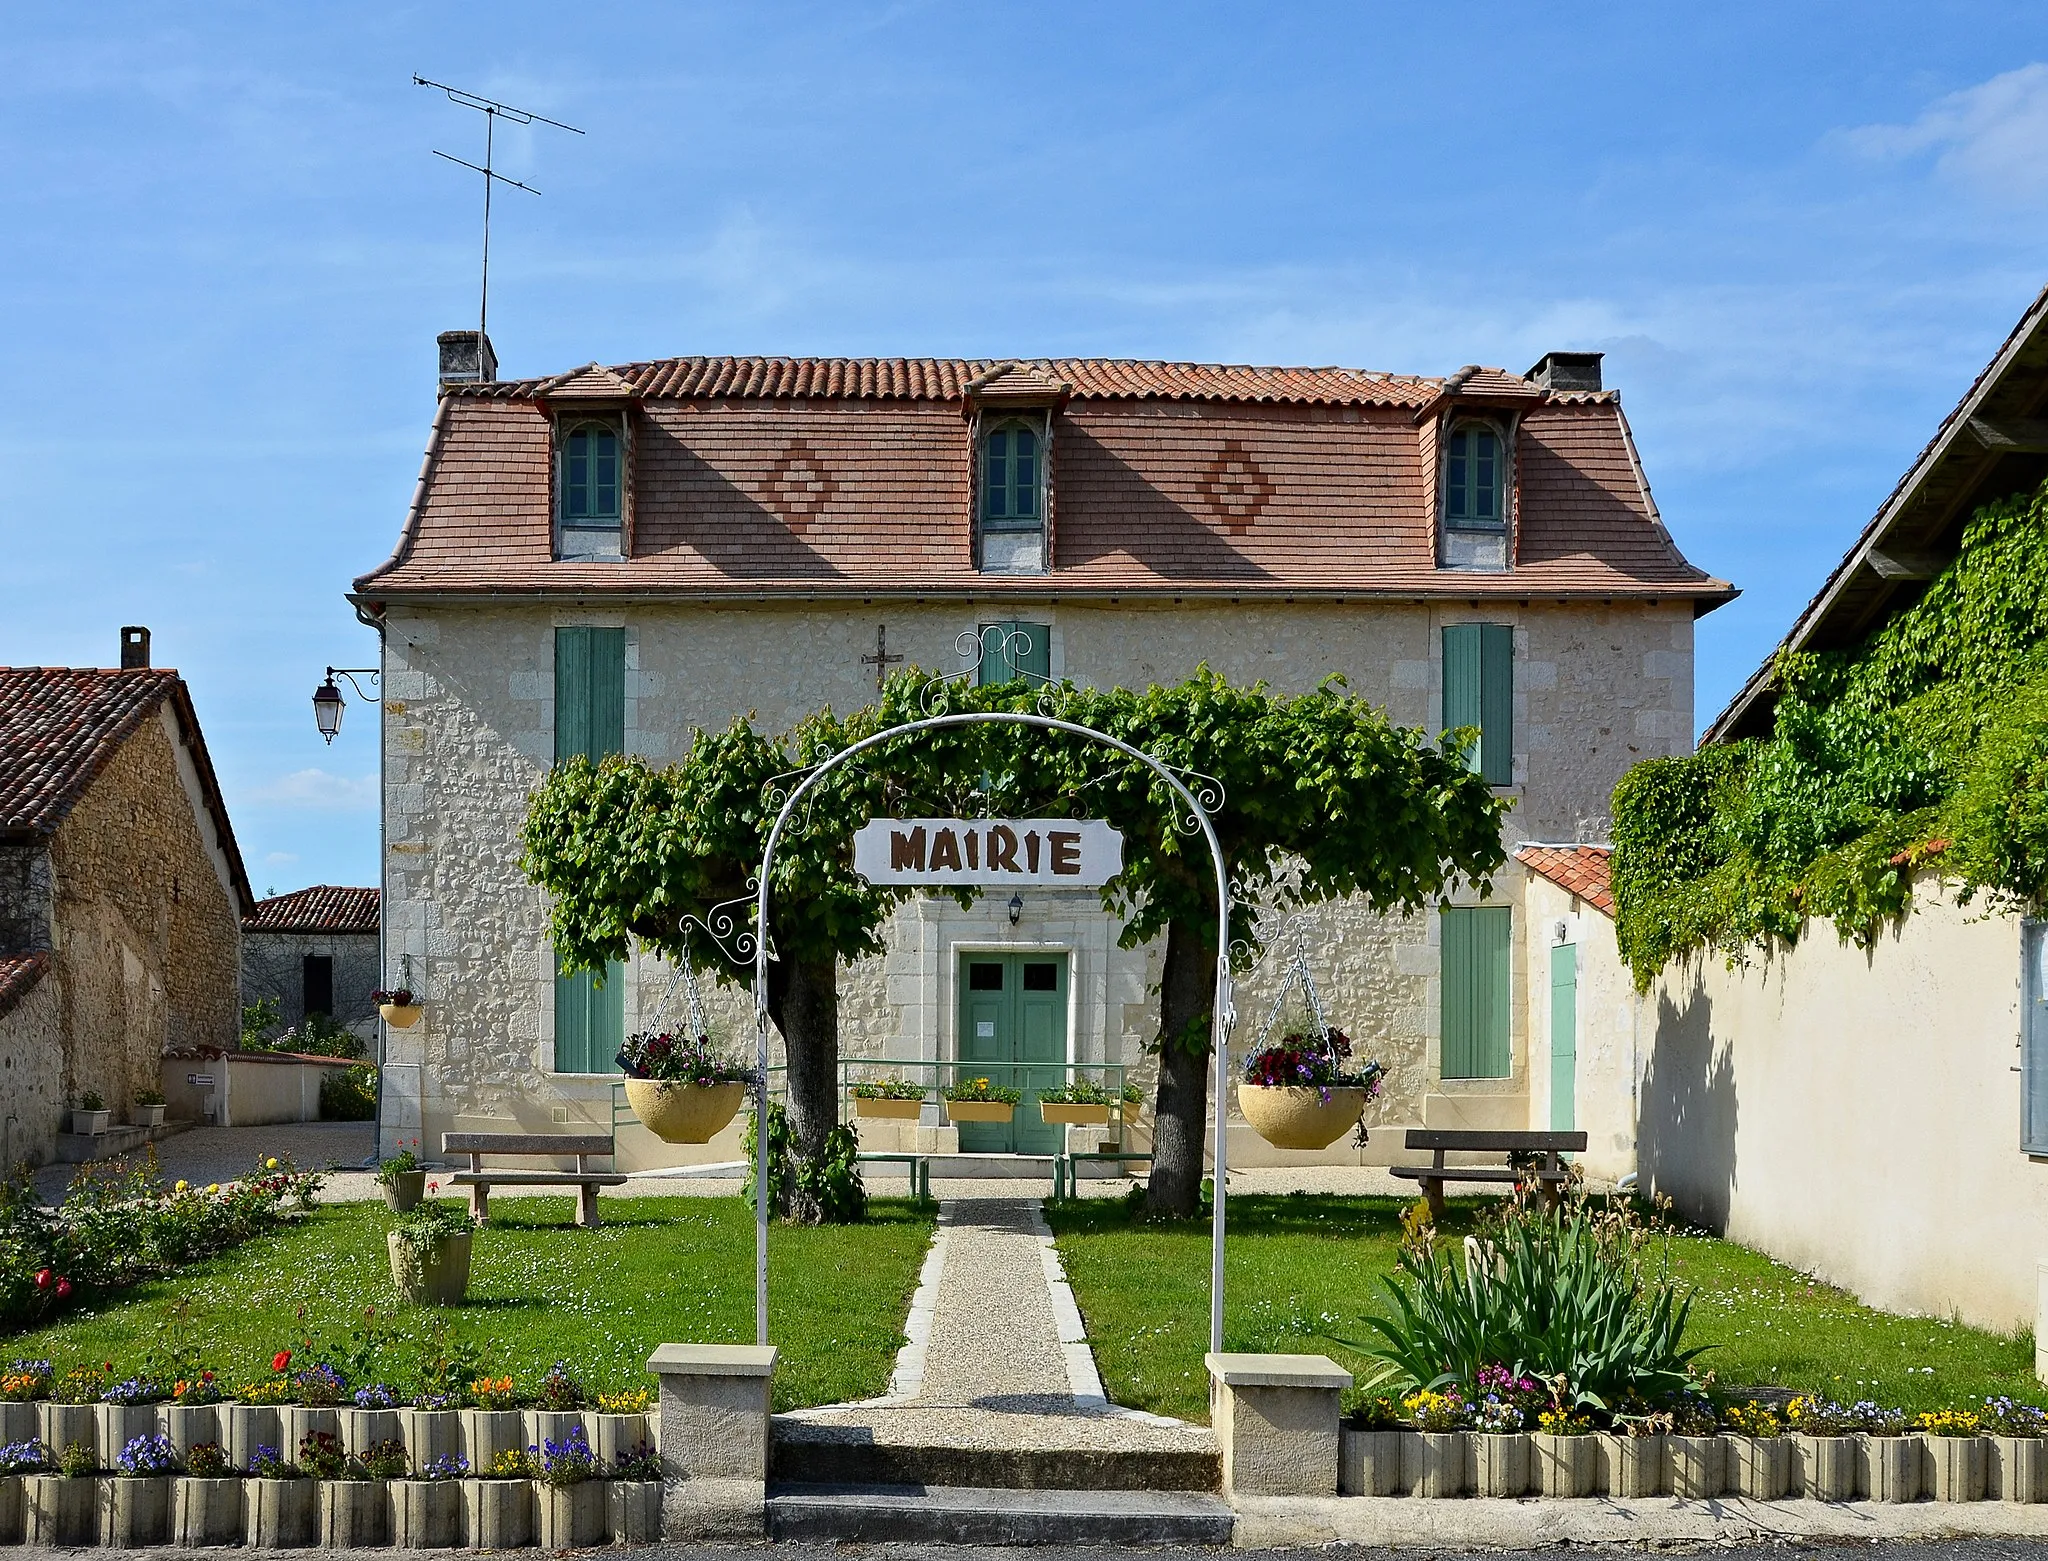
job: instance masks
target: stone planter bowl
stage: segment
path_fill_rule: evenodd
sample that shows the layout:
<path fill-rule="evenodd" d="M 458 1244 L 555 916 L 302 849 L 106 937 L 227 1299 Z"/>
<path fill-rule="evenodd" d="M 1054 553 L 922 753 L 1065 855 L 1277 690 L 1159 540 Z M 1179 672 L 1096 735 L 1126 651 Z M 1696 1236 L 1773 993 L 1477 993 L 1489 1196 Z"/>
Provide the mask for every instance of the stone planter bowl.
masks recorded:
<path fill-rule="evenodd" d="M 1016 1108 L 1012 1104 L 998 1101 L 966 1100 L 947 1099 L 945 1103 L 946 1116 L 950 1122 L 987 1123 L 1010 1122 Z"/>
<path fill-rule="evenodd" d="M 397 1213 L 404 1213 L 417 1206 L 423 1200 L 427 1173 L 423 1170 L 399 1173 L 380 1184 L 383 1198 L 388 1208 Z"/>
<path fill-rule="evenodd" d="M 386 1236 L 393 1281 L 406 1300 L 415 1304 L 442 1306 L 458 1304 L 464 1299 L 469 1276 L 473 1235 L 468 1232 L 440 1238 L 416 1271 L 411 1266 L 399 1232 L 393 1231 Z"/>
<path fill-rule="evenodd" d="M 856 1117 L 874 1119 L 916 1120 L 921 1114 L 924 1099 L 903 1099 L 854 1096 L 853 1100 Z"/>
<path fill-rule="evenodd" d="M 403 1005 L 386 1003 L 379 1005 L 379 1015 L 390 1028 L 405 1030 L 414 1027 L 422 1015 L 422 1006 L 417 1003 Z"/>
<path fill-rule="evenodd" d="M 319 1506 L 316 1482 L 308 1478 L 247 1479 L 244 1492 L 245 1543 L 253 1549 L 301 1548 L 313 1545 L 319 1534 Z"/>
<path fill-rule="evenodd" d="M 1052 1102 L 1041 1100 L 1039 1104 L 1041 1119 L 1047 1123 L 1077 1126 L 1106 1126 L 1110 1119 L 1111 1107 L 1106 1103 Z"/>
<path fill-rule="evenodd" d="M 638 1120 L 665 1143 L 706 1144 L 734 1118 L 744 1100 L 746 1085 L 737 1081 L 706 1085 L 628 1078 L 623 1081 L 628 1100 Z"/>
<path fill-rule="evenodd" d="M 1367 1094 L 1360 1088 L 1334 1088 L 1328 1091 L 1329 1100 L 1323 1100 L 1324 1090 L 1313 1086 L 1274 1086 L 1240 1083 L 1237 1094 L 1240 1112 L 1262 1138 L 1277 1149 L 1319 1150 L 1328 1147 L 1354 1128 L 1362 1116 Z"/>

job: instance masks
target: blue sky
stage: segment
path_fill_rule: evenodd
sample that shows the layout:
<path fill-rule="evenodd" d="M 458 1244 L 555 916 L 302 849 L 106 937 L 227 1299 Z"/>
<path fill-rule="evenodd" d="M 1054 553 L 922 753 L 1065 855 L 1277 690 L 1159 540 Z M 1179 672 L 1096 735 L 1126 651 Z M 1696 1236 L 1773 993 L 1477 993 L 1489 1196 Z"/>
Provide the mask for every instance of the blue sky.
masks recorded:
<path fill-rule="evenodd" d="M 1770 647 L 2048 276 L 2048 14 L 2035 5 L 862 5 L 822 5 L 14 7 L 0 41 L 0 455 L 0 663 L 106 664 L 123 622 L 151 626 L 159 660 L 188 674 L 257 889 L 375 881 L 375 724 L 358 704 L 332 749 L 314 734 L 307 698 L 324 665 L 375 659 L 341 592 L 393 544 L 431 418 L 434 333 L 475 319 L 476 179 L 429 155 L 480 151 L 480 119 L 409 83 L 415 71 L 543 111 L 588 131 L 508 130 L 500 165 L 545 193 L 499 197 L 491 326 L 507 374 L 686 352 L 1138 356 L 1446 371 L 1473 360 L 1520 370 L 1553 346 L 1605 350 L 1665 516 L 1688 555 L 1746 592 L 1700 625 L 1699 714 L 1707 720 Z"/>

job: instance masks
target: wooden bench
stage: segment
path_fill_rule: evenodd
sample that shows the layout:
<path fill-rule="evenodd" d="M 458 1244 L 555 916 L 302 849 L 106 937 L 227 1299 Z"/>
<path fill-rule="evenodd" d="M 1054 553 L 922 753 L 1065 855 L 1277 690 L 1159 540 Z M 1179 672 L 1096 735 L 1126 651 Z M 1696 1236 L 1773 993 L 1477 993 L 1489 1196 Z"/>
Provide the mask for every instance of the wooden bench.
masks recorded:
<path fill-rule="evenodd" d="M 480 1224 L 488 1219 L 489 1190 L 494 1186 L 574 1186 L 578 1192 L 577 1224 L 591 1229 L 599 1226 L 598 1194 L 600 1187 L 624 1185 L 629 1178 L 615 1172 L 592 1172 L 587 1165 L 590 1158 L 613 1156 L 615 1143 L 609 1134 L 544 1134 L 449 1132 L 442 1134 L 443 1155 L 467 1154 L 470 1166 L 449 1179 L 455 1185 L 467 1187 L 471 1215 Z M 574 1156 L 575 1170 L 486 1169 L 482 1161 L 486 1155 Z"/>
<path fill-rule="evenodd" d="M 1445 1182 L 1512 1183 L 1533 1179 L 1545 1201 L 1555 1206 L 1572 1175 L 1559 1156 L 1565 1152 L 1584 1152 L 1589 1138 L 1584 1131 L 1507 1131 L 1410 1129 L 1404 1141 L 1407 1149 L 1434 1151 L 1430 1166 L 1392 1166 L 1392 1176 L 1417 1181 L 1435 1219 L 1443 1218 Z M 1536 1164 L 1525 1169 L 1510 1165 L 1447 1167 L 1447 1152 L 1471 1152 L 1534 1157 Z"/>

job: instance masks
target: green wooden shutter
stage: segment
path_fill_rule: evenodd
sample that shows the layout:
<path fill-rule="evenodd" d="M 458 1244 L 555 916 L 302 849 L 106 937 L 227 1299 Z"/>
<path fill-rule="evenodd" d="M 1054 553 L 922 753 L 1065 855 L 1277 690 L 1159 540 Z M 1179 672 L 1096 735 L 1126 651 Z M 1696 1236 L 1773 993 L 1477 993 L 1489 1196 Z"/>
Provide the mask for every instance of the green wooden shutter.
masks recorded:
<path fill-rule="evenodd" d="M 1441 730 L 1448 731 L 1460 728 L 1481 729 L 1483 720 L 1483 690 L 1481 642 L 1481 625 L 1462 624 L 1443 627 L 1442 632 L 1442 680 L 1443 692 Z M 1475 743 L 1467 754 L 1469 766 L 1475 773 L 1481 769 L 1482 744 Z"/>
<path fill-rule="evenodd" d="M 1050 625 L 1016 621 L 1002 623 L 982 625 L 983 655 L 977 671 L 977 685 L 992 685 L 1011 681 L 1025 673 L 1033 683 L 1050 682 Z M 1021 633 L 1029 643 L 1013 660 L 1006 648 L 1013 633 Z"/>
<path fill-rule="evenodd" d="M 623 751 L 624 720 L 625 632 L 623 628 L 562 628 L 555 632 L 556 761 L 580 755 L 596 760 Z M 555 999 L 555 1071 L 559 1073 L 608 1073 L 623 1042 L 623 966 L 615 961 L 607 964 L 603 985 L 598 985 L 593 972 L 557 975 Z"/>
<path fill-rule="evenodd" d="M 1505 1078 L 1510 1075 L 1509 987 L 1511 910 L 1505 906 L 1444 908 L 1441 913 L 1441 1076 L 1446 1079 Z"/>
<path fill-rule="evenodd" d="M 1467 754 L 1470 769 L 1495 786 L 1512 784 L 1513 746 L 1513 626 L 1486 624 L 1447 625 L 1442 631 L 1443 661 L 1442 730 L 1470 727 L 1480 731 L 1480 739 Z"/>

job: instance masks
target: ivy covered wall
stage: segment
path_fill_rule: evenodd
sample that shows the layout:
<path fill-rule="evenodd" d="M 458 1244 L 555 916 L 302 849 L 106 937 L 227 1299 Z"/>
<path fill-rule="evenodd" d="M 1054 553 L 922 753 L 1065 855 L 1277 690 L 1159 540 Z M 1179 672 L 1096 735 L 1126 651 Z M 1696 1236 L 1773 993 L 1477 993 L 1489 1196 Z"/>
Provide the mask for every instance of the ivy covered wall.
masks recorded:
<path fill-rule="evenodd" d="M 1917 602 L 1852 651 L 1781 654 L 1773 735 L 1637 765 L 1614 791 L 1613 873 L 1619 950 L 1643 989 L 1669 960 L 1711 949 L 1733 960 L 1800 937 L 1811 917 L 1831 920 L 1842 939 L 1868 946 L 1887 922 L 1908 912 L 1915 870 L 1930 864 L 1965 904 L 1982 893 L 2001 909 L 2028 908 L 2048 901 L 2048 485 L 1978 510 L 1967 526 L 1959 555 Z"/>

